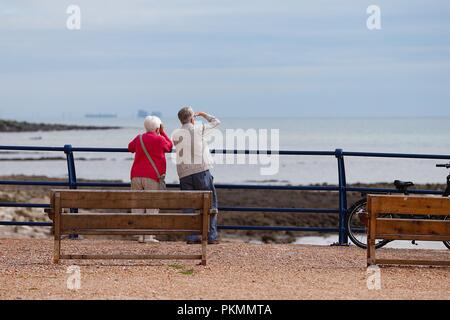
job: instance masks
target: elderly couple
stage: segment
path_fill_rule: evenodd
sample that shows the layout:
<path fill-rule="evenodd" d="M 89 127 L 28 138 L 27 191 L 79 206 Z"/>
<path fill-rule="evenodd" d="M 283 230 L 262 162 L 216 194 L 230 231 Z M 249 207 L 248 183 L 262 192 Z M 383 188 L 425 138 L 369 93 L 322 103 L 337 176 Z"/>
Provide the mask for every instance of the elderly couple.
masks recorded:
<path fill-rule="evenodd" d="M 221 124 L 218 119 L 204 112 L 194 112 L 191 107 L 182 107 L 178 113 L 178 117 L 181 123 L 181 129 L 177 129 L 172 136 L 173 141 L 167 136 L 162 123 L 158 117 L 152 116 L 147 117 L 144 122 L 146 133 L 137 136 L 128 144 L 128 150 L 135 154 L 134 162 L 131 171 L 131 190 L 160 190 L 165 188 L 164 178 L 166 171 L 166 160 L 165 153 L 170 153 L 175 144 L 177 159 L 177 172 L 180 179 L 181 190 L 212 190 L 213 198 L 208 243 L 213 245 L 218 243 L 217 221 L 218 203 L 212 175 L 209 170 L 212 164 L 212 160 L 209 156 L 209 150 L 205 138 L 211 130 Z M 200 243 L 200 237 L 196 235 L 191 235 L 187 237 L 187 244 Z M 139 236 L 139 242 L 159 242 L 152 236 Z M 195 117 L 203 117 L 208 123 L 196 125 Z M 146 213 L 157 214 L 159 209 L 145 209 Z M 192 151 L 192 157 L 185 158 L 186 154 L 183 150 Z M 132 212 L 142 212 L 142 210 L 135 210 Z"/>

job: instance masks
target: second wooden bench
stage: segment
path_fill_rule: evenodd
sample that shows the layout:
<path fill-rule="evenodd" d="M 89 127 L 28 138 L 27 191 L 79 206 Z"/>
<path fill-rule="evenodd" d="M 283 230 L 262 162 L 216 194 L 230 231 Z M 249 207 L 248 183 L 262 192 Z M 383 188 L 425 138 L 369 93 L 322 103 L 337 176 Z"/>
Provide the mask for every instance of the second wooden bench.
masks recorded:
<path fill-rule="evenodd" d="M 450 266 L 450 261 L 389 259 L 382 259 L 376 258 L 375 249 L 375 239 L 398 240 L 446 241 L 450 241 L 450 198 L 434 196 L 379 195 L 368 195 L 368 205 L 369 223 L 368 232 L 367 265 L 378 264 L 399 264 L 422 265 L 441 265 Z"/>

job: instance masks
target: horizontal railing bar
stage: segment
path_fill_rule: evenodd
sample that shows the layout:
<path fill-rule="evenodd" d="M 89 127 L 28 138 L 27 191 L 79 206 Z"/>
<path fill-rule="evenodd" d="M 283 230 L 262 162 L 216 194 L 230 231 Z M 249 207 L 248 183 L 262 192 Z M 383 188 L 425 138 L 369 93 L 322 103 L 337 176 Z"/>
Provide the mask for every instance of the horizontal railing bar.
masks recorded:
<path fill-rule="evenodd" d="M 112 152 L 116 152 L 129 153 L 129 150 L 126 148 L 105 148 L 85 147 L 72 147 L 71 151 L 74 152 L 105 152 L 107 153 Z"/>
<path fill-rule="evenodd" d="M 51 227 L 53 225 L 52 222 L 42 222 L 24 221 L 0 221 L 0 225 L 11 226 L 49 226 Z"/>
<path fill-rule="evenodd" d="M 9 146 L 1 145 L 0 148 L 0 150 L 5 150 L 24 151 L 46 151 L 63 152 L 65 151 L 64 147 L 51 147 L 31 146 Z"/>
<path fill-rule="evenodd" d="M 332 233 L 337 232 L 340 230 L 337 228 L 313 227 L 300 227 L 278 226 L 249 226 L 223 225 L 219 225 L 217 229 L 226 230 L 249 230 L 272 231 L 298 231 L 317 232 L 321 232 Z"/>
<path fill-rule="evenodd" d="M 353 192 L 372 193 L 370 192 L 377 193 L 403 193 L 405 192 L 396 189 L 382 188 L 374 188 L 354 187 L 347 187 L 347 191 L 349 192 Z M 444 191 L 436 190 L 430 190 L 414 189 L 410 189 L 409 188 L 408 193 L 413 194 L 429 194 L 442 195 Z"/>
<path fill-rule="evenodd" d="M 450 155 L 445 155 L 423 154 L 418 154 L 396 153 L 388 153 L 366 152 L 353 152 L 345 151 L 341 154 L 344 156 L 355 157 L 372 157 L 395 158 L 400 158 L 423 159 L 433 159 L 450 160 Z"/>
<path fill-rule="evenodd" d="M 8 202 L 0 202 L 0 207 L 15 207 L 34 208 L 50 208 L 50 204 L 29 203 L 24 203 Z"/>
<path fill-rule="evenodd" d="M 286 208 L 254 207 L 220 207 L 219 209 L 220 211 L 245 212 L 268 212 L 291 213 L 339 213 L 339 209 L 333 209 L 311 208 Z"/>
<path fill-rule="evenodd" d="M 229 150 L 223 149 L 214 149 L 209 152 L 216 154 L 245 154 L 250 155 L 264 154 L 287 155 L 294 155 L 317 156 L 335 156 L 337 152 L 333 151 L 300 151 L 282 150 L 276 151 L 278 150 L 239 150 L 233 149 L 235 150 L 227 149 Z"/>
<path fill-rule="evenodd" d="M 245 189 L 252 190 L 250 189 L 261 190 L 292 190 L 315 191 L 339 191 L 339 186 L 293 186 L 279 185 L 281 186 L 275 185 L 259 185 L 229 184 L 215 184 L 215 187 L 221 189 Z"/>
<path fill-rule="evenodd" d="M 15 185 L 42 186 L 69 186 L 69 182 L 46 181 L 20 181 L 4 180 L 0 180 L 0 185 Z"/>

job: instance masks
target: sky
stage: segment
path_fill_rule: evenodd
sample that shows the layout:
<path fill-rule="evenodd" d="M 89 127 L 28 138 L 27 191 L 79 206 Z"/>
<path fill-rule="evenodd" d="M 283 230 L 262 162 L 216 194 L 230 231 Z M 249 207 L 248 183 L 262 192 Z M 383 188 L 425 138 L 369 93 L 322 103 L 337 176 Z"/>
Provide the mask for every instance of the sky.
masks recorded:
<path fill-rule="evenodd" d="M 124 1 L 92 0 L 0 0 L 0 118 L 76 117 L 88 113 L 116 113 L 120 116 L 134 116 L 139 108 L 173 115 L 183 104 L 221 116 L 240 117 L 418 117 L 450 116 L 450 1 L 385 0 L 320 0 L 310 1 L 288 0 L 173 0 L 155 1 L 133 0 Z M 381 10 L 381 30 L 369 30 L 366 25 L 368 5 L 377 4 Z M 77 4 L 81 11 L 81 30 L 69 30 L 66 26 L 68 5 Z"/>

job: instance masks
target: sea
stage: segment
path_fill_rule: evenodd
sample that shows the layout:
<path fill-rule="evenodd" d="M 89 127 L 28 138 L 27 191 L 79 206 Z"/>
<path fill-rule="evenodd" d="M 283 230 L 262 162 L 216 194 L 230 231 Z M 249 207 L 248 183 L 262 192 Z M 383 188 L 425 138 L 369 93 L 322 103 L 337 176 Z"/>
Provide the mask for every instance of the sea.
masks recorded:
<path fill-rule="evenodd" d="M 333 151 L 338 148 L 347 151 L 410 153 L 450 155 L 450 117 L 410 118 L 239 118 L 223 117 L 219 128 L 223 138 L 215 136 L 211 141 L 211 148 L 228 149 L 242 146 L 237 144 L 232 134 L 243 134 L 256 133 L 257 144 L 247 142 L 244 147 L 254 149 L 255 145 L 267 149 L 314 151 Z M 287 184 L 298 185 L 321 184 L 338 184 L 337 159 L 333 156 L 312 156 L 274 155 L 250 160 L 249 155 L 244 157 L 215 155 L 217 163 L 213 170 L 216 183 L 263 184 Z M 78 130 L 72 131 L 0 133 L 0 145 L 33 146 L 63 146 L 70 143 L 73 147 L 111 147 L 126 148 L 129 142 L 138 134 L 143 132 L 143 118 L 109 118 L 63 117 L 61 118 L 38 118 L 38 122 L 107 126 L 119 126 L 121 129 L 101 130 Z M 385 158 L 345 157 L 347 183 L 364 183 L 391 182 L 396 179 L 409 180 L 419 183 L 444 183 L 448 172 L 442 168 L 436 168 L 435 164 L 445 162 L 444 160 L 401 159 Z M 62 152 L 8 151 L 0 150 L 0 175 L 39 175 L 61 178 L 67 177 L 67 165 Z M 126 153 L 75 152 L 77 178 L 129 181 L 129 175 L 134 155 Z M 178 182 L 174 157 L 169 154 L 168 159 L 167 182 L 172 183 Z M 175 117 L 163 117 L 162 119 L 169 134 L 180 125 Z M 45 159 L 40 161 L 32 159 Z"/>

